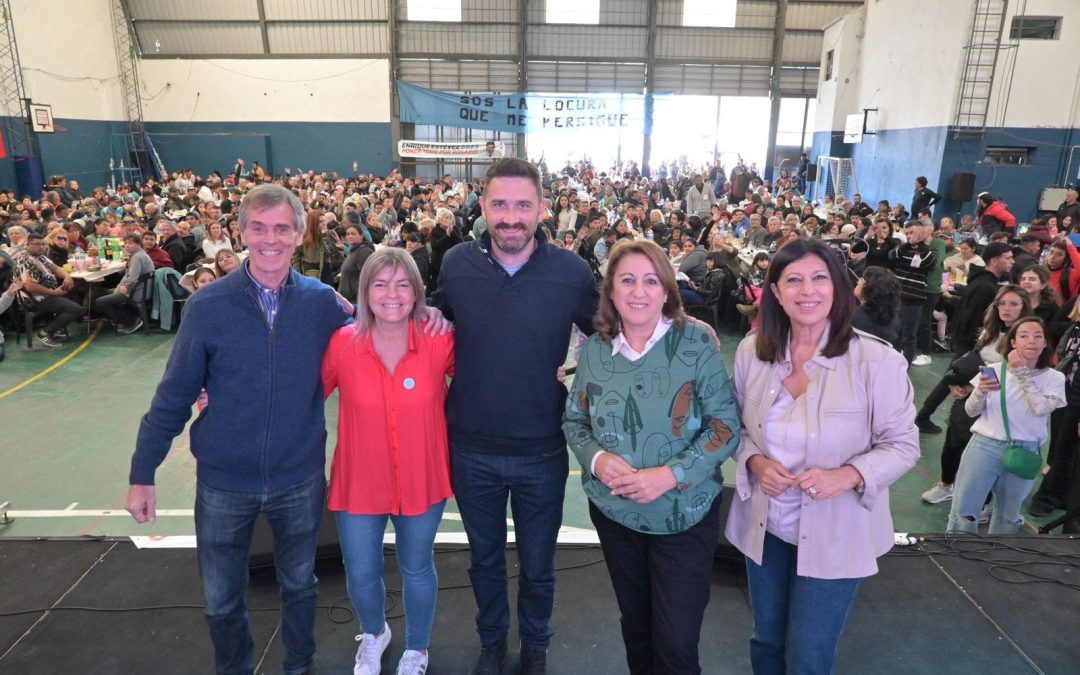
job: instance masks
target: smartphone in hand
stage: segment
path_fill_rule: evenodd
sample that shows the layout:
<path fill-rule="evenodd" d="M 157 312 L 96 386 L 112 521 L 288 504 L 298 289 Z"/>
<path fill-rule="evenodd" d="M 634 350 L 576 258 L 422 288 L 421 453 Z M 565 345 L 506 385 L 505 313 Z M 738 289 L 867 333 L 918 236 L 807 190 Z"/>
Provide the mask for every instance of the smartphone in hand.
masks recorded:
<path fill-rule="evenodd" d="M 994 383 L 998 383 L 998 377 L 995 370 L 990 366 L 984 366 L 980 368 L 980 374 L 985 378 L 993 382 Z"/>

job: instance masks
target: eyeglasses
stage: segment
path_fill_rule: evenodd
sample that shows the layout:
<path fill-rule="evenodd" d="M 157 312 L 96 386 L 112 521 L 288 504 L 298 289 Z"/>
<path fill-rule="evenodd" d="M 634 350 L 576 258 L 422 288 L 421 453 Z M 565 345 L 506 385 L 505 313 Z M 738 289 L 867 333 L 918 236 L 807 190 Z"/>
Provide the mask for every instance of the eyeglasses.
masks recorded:
<path fill-rule="evenodd" d="M 67 242 L 69 238 L 65 237 L 55 237 L 55 241 L 60 241 Z"/>

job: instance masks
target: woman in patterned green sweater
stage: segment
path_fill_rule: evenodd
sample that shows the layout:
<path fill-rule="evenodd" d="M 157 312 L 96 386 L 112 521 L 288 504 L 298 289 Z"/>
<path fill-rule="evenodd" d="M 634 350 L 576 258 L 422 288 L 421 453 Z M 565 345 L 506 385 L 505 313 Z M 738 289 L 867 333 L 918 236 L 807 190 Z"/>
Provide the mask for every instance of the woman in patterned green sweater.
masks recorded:
<path fill-rule="evenodd" d="M 660 247 L 649 241 L 626 241 L 612 249 L 595 322 L 598 330 L 585 344 L 564 415 L 563 428 L 569 446 L 582 465 L 582 484 L 590 502 L 590 515 L 598 533 L 621 613 L 622 630 L 630 673 L 672 672 L 699 673 L 698 644 L 702 619 L 709 595 L 709 573 L 718 537 L 722 463 L 738 446 L 738 415 L 732 389 L 712 331 L 683 314 L 673 269 Z"/>

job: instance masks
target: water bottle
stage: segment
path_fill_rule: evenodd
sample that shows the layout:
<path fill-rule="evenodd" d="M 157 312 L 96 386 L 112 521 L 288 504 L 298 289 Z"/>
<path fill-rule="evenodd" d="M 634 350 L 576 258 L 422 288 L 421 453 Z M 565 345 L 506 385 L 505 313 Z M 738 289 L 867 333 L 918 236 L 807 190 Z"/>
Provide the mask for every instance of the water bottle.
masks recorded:
<path fill-rule="evenodd" d="M 87 267 L 86 255 L 81 245 L 77 245 L 76 251 L 74 257 L 74 269 L 77 271 L 85 271 Z"/>

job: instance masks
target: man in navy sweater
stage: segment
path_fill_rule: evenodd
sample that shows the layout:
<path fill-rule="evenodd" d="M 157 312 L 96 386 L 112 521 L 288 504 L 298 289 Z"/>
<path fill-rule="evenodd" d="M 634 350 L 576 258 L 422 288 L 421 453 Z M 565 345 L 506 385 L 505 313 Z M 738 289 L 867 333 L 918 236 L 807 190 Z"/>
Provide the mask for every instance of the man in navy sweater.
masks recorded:
<path fill-rule="evenodd" d="M 454 247 L 446 253 L 433 303 L 456 324 L 456 371 L 447 402 L 453 488 L 471 548 L 470 578 L 478 608 L 476 621 L 482 649 L 473 674 L 498 673 L 506 659 L 510 619 L 505 554 L 507 500 L 512 509 L 520 570 L 517 610 L 521 644 L 519 673 L 545 673 L 555 582 L 554 558 L 568 472 L 568 454 L 560 423 L 567 390 L 553 375 L 566 358 L 572 324 L 590 335 L 599 295 L 588 263 L 572 253 L 550 245 L 538 225 L 543 213 L 541 180 L 535 167 L 522 159 L 508 158 L 495 162 L 488 170 L 481 209 L 489 230 L 478 240 Z"/>
<path fill-rule="evenodd" d="M 281 186 L 262 185 L 247 193 L 239 208 L 239 225 L 250 256 L 242 269 L 199 291 L 189 302 L 164 375 L 140 427 L 131 466 L 127 509 L 139 523 L 155 521 L 156 497 L 153 475 L 189 419 L 192 405 L 204 387 L 210 401 L 191 428 L 191 449 L 197 460 L 195 519 L 199 563 L 206 599 L 206 610 L 218 673 L 252 673 L 253 649 L 245 600 L 252 529 L 260 513 L 265 514 L 274 536 L 274 558 L 281 590 L 285 674 L 302 673 L 312 668 L 315 650 L 314 627 L 318 591 L 313 562 L 325 496 L 325 421 L 320 366 L 330 335 L 350 320 L 331 288 L 291 270 L 289 262 L 306 226 L 303 206 L 297 197 Z"/>

